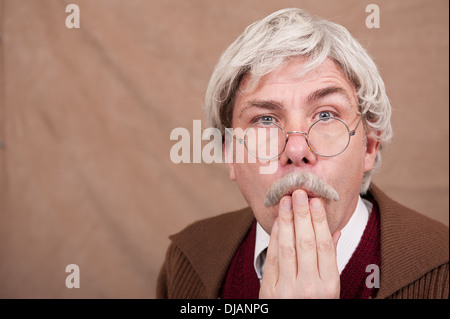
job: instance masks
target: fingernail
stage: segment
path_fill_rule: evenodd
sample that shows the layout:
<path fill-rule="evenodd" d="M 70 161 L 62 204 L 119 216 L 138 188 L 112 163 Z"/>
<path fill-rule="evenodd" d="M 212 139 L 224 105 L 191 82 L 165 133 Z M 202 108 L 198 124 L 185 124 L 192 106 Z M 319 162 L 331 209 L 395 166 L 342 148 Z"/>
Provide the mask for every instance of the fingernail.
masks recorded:
<path fill-rule="evenodd" d="M 281 204 L 282 209 L 287 210 L 291 210 L 291 199 L 288 197 L 282 199 Z"/>
<path fill-rule="evenodd" d="M 308 197 L 306 193 L 302 191 L 298 191 L 296 192 L 295 193 L 295 200 L 297 204 L 304 204 L 308 202 Z"/>
<path fill-rule="evenodd" d="M 321 204 L 319 200 L 315 199 L 311 201 L 311 209 L 314 210 L 320 210 L 321 208 Z"/>

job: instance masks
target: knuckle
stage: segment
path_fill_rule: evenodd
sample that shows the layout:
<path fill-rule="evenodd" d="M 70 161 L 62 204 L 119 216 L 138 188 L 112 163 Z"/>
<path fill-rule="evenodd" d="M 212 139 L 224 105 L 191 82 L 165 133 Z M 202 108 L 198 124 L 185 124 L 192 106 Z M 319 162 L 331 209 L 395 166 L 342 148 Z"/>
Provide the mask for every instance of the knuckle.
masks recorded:
<path fill-rule="evenodd" d="M 316 242 L 315 239 L 311 238 L 306 238 L 304 239 L 300 239 L 299 242 L 299 246 L 304 250 L 309 250 L 307 251 L 314 250 L 316 246 Z"/>
<path fill-rule="evenodd" d="M 327 284 L 324 288 L 324 292 L 323 296 L 330 299 L 339 297 L 340 291 L 340 285 L 338 281 L 336 282 L 332 282 Z"/>
<path fill-rule="evenodd" d="M 275 266 L 278 264 L 278 260 L 277 256 L 275 256 L 267 254 L 266 258 L 266 262 L 268 265 Z"/>
<path fill-rule="evenodd" d="M 280 255 L 282 258 L 289 259 L 294 259 L 296 256 L 296 252 L 294 247 L 290 246 L 285 246 L 287 247 L 280 247 Z"/>
<path fill-rule="evenodd" d="M 325 212 L 321 211 L 315 211 L 312 215 L 313 222 L 318 223 L 324 223 L 326 220 L 326 216 Z"/>
<path fill-rule="evenodd" d="M 318 243 L 318 248 L 319 252 L 329 255 L 332 255 L 334 252 L 334 245 L 331 241 L 328 241 L 324 242 Z"/>
<path fill-rule="evenodd" d="M 262 299 L 268 299 L 273 298 L 274 295 L 269 287 L 263 281 L 261 285 L 261 287 L 259 293 L 259 298 Z"/>
<path fill-rule="evenodd" d="M 313 282 L 307 281 L 305 282 L 303 282 L 299 294 L 300 297 L 304 299 L 309 299 L 316 298 L 317 296 L 316 286 Z"/>
<path fill-rule="evenodd" d="M 291 224 L 293 221 L 293 217 L 294 219 L 292 212 L 288 211 L 284 211 L 279 213 L 279 218 L 280 222 L 284 223 L 285 224 Z"/>
<path fill-rule="evenodd" d="M 294 210 L 295 215 L 300 218 L 302 219 L 309 218 L 310 218 L 310 213 L 308 209 L 308 208 L 304 209 L 300 209 Z"/>
<path fill-rule="evenodd" d="M 326 283 L 315 282 L 310 280 L 305 280 L 301 282 L 301 286 L 298 292 L 298 297 L 305 299 L 330 299 L 339 298 L 340 292 L 340 287 L 339 280 Z"/>

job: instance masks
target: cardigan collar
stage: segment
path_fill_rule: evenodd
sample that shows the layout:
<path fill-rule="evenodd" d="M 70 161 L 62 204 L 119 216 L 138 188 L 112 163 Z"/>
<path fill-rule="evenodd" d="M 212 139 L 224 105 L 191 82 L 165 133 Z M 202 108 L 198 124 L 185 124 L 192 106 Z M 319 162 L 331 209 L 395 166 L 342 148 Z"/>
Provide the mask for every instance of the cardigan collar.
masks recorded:
<path fill-rule="evenodd" d="M 390 198 L 375 185 L 371 183 L 368 196 L 372 196 L 378 204 L 380 212 L 380 239 L 381 261 L 380 288 L 377 295 L 378 299 L 386 298 L 410 283 L 418 279 L 433 269 L 448 262 L 449 250 L 449 237 L 448 228 L 438 222 L 400 204 Z"/>
<path fill-rule="evenodd" d="M 218 298 L 220 293 L 221 288 L 230 264 L 236 252 L 255 219 L 250 208 L 246 208 L 238 211 L 199 221 L 189 226 L 179 233 L 169 237 L 183 252 L 200 278 L 204 285 L 206 292 L 207 298 Z"/>

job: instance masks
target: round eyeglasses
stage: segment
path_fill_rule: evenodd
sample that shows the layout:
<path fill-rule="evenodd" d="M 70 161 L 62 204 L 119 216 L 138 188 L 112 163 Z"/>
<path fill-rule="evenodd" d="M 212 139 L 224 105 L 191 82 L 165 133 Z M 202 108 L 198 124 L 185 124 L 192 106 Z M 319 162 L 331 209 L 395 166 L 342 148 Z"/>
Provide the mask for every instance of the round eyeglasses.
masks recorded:
<path fill-rule="evenodd" d="M 307 132 L 293 131 L 285 132 L 281 126 L 271 121 L 259 121 L 253 124 L 245 131 L 244 138 L 237 137 L 230 129 L 226 128 L 240 144 L 244 144 L 249 154 L 259 159 L 266 160 L 270 160 L 279 156 L 284 150 L 291 134 L 300 134 L 305 136 L 309 149 L 316 155 L 324 157 L 333 157 L 338 155 L 345 151 L 349 144 L 351 136 L 355 135 L 357 129 L 362 118 L 361 116 L 354 130 L 350 131 L 347 125 L 341 119 L 334 117 L 323 118 L 316 121 L 310 126 Z"/>

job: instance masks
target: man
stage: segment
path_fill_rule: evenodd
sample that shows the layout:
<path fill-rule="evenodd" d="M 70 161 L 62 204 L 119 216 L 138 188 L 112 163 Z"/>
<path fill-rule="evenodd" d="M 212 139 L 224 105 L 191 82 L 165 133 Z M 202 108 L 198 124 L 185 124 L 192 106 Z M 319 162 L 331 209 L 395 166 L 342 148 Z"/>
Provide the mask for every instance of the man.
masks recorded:
<path fill-rule="evenodd" d="M 367 53 L 345 28 L 310 15 L 300 9 L 285 9 L 274 13 L 250 26 L 224 53 L 214 71 L 206 95 L 206 116 L 211 126 L 220 129 L 224 135 L 224 148 L 231 179 L 237 183 L 250 208 L 197 222 L 173 236 L 158 280 L 157 297 L 163 298 L 448 298 L 449 289 L 448 246 L 448 228 L 393 201 L 371 182 L 372 170 L 380 164 L 380 149 L 392 136 L 390 121 L 391 109 L 382 80 L 375 65 Z M 243 144 L 248 158 L 243 161 L 239 157 Z"/>

